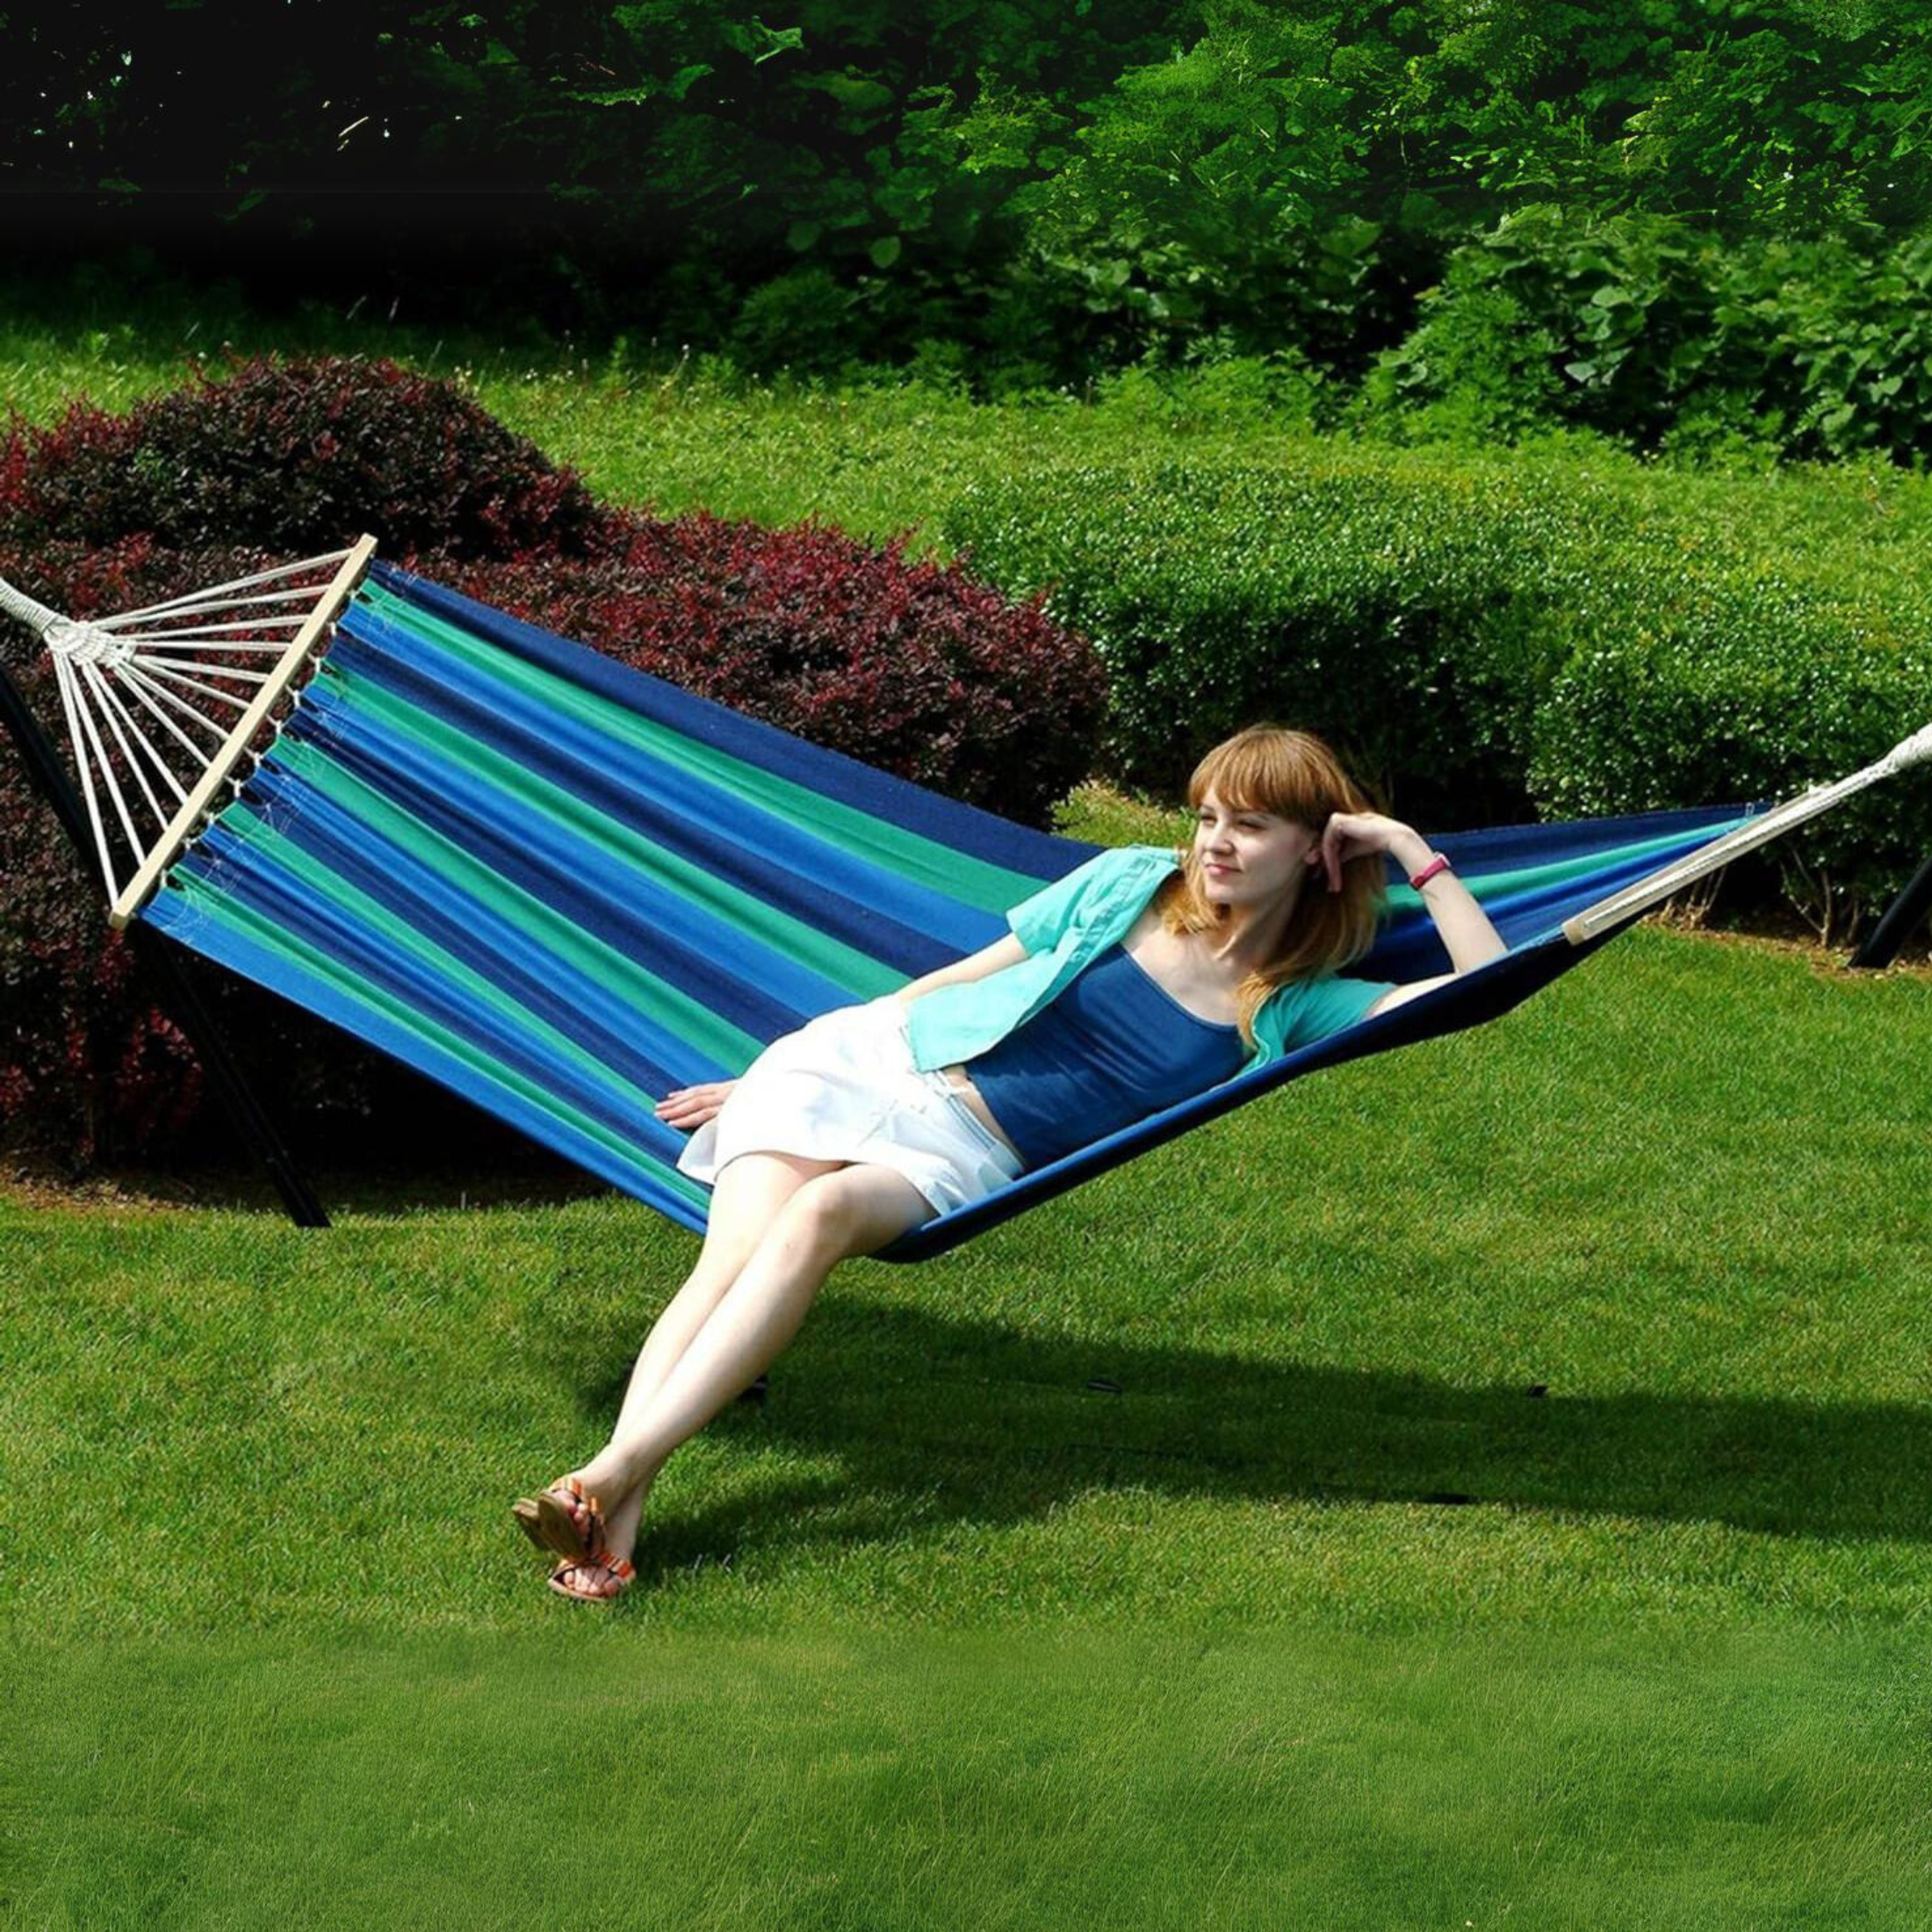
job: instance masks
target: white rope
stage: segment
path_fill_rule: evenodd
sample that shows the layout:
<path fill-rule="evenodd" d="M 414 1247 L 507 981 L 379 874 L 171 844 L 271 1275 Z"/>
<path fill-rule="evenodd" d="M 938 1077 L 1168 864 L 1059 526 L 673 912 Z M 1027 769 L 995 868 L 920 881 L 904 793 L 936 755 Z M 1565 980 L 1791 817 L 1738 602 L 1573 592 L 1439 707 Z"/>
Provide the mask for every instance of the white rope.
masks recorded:
<path fill-rule="evenodd" d="M 42 638 L 52 625 L 66 621 L 59 613 L 0 579 L 0 611 L 23 624 L 39 638 Z"/>
<path fill-rule="evenodd" d="M 119 630 L 150 616 L 165 623 L 176 616 L 189 617 L 209 611 L 299 602 L 313 603 L 319 585 L 302 585 L 285 590 L 242 597 L 209 598 L 205 601 L 181 601 L 175 604 L 120 613 L 96 621 L 102 629 Z"/>
<path fill-rule="evenodd" d="M 42 641 L 51 654 L 77 662 L 104 661 L 113 664 L 124 663 L 133 654 L 134 646 L 89 624 L 78 623 L 62 617 L 57 619 L 44 631 Z"/>
<path fill-rule="evenodd" d="M 1876 780 L 1932 759 L 1932 724 L 1928 724 L 1897 745 L 1869 770 Z"/>
<path fill-rule="evenodd" d="M 165 770 L 146 734 L 126 711 L 119 694 L 112 688 L 97 666 L 83 666 L 82 674 L 92 688 L 110 730 L 120 747 L 129 770 L 160 830 L 164 829 L 170 816 L 155 797 L 144 766 L 129 740 L 129 732 L 146 753 L 149 762 Z"/>
<path fill-rule="evenodd" d="M 202 755 L 183 732 L 157 709 L 144 689 L 124 677 L 113 690 L 113 697 L 128 729 L 136 734 L 155 773 L 177 805 L 186 797 L 186 788 L 164 753 L 165 747 L 156 745 L 148 734 L 142 720 L 136 716 L 128 701 L 133 700 L 197 760 Z M 158 807 L 164 825 L 172 810 Z"/>
<path fill-rule="evenodd" d="M 150 659 L 146 667 L 149 676 L 165 681 L 171 685 L 197 691 L 204 696 L 239 710 L 246 710 L 249 701 L 201 682 L 179 672 L 158 667 Z"/>
<path fill-rule="evenodd" d="M 285 619 L 257 619 L 243 624 L 197 630 L 120 634 L 134 655 L 150 647 L 169 648 L 177 645 L 192 645 L 210 652 L 279 654 L 286 646 L 288 638 L 233 638 L 227 633 L 256 632 L 270 627 L 299 629 L 304 618 L 292 617 Z"/>
<path fill-rule="evenodd" d="M 272 616 L 258 616 L 230 624 L 133 633 L 118 632 L 112 634 L 135 647 L 149 642 L 165 644 L 205 637 L 213 638 L 255 632 L 270 629 L 299 629 L 306 620 L 306 613 Z M 281 645 L 266 639 L 258 648 L 281 649 Z"/>
<path fill-rule="evenodd" d="M 137 661 L 150 667 L 169 667 L 179 670 L 207 670 L 211 668 L 196 660 L 182 660 L 149 652 L 142 654 Z M 236 667 L 221 666 L 216 674 L 234 681 L 258 685 L 268 682 L 270 674 Z"/>
<path fill-rule="evenodd" d="M 54 658 L 57 683 L 83 784 L 83 793 L 97 854 L 111 899 L 118 893 L 119 885 L 104 826 L 90 768 L 83 749 L 83 736 L 79 717 L 79 702 L 75 688 L 76 674 L 65 659 Z"/>
<path fill-rule="evenodd" d="M 136 688 L 150 692 L 155 700 L 169 706 L 212 735 L 218 744 L 226 738 L 227 727 L 197 710 L 178 696 L 143 673 L 137 661 L 126 667 L 124 675 Z M 197 747 L 195 756 L 204 760 L 206 753 Z"/>
<path fill-rule="evenodd" d="M 295 683 L 313 667 L 315 652 L 326 645 L 342 609 L 352 597 L 374 553 L 374 537 L 364 536 L 346 553 L 329 581 L 320 588 L 306 618 L 270 674 L 244 709 L 220 748 L 197 778 L 175 818 L 141 863 L 128 885 L 114 898 L 109 923 L 121 928 L 135 917 L 183 850 L 207 825 L 219 790 L 239 791 L 245 781 L 235 775 L 242 767 L 259 764 L 255 746 L 262 732 L 278 730 L 272 715 L 278 701 L 293 698 Z M 184 686 L 191 682 L 181 673 L 149 666 L 145 674 Z"/>
<path fill-rule="evenodd" d="M 47 647 L 84 799 L 88 825 L 112 903 L 111 923 L 122 926 L 134 916 L 163 873 L 220 809 L 221 791 L 238 792 L 260 759 L 256 746 L 281 730 L 276 707 L 299 700 L 295 686 L 323 645 L 374 551 L 366 537 L 352 547 L 266 569 L 93 622 L 76 622 L 0 580 L 0 616 L 26 624 Z M 122 860 L 131 854 L 133 870 L 124 886 Z M 159 833 L 142 831 L 150 817 Z"/>
<path fill-rule="evenodd" d="M 264 571 L 220 584 L 208 587 L 180 597 L 120 614 L 110 622 L 118 626 L 171 611 L 218 601 L 226 592 L 248 588 L 299 573 L 338 566 L 351 552 L 344 550 Z M 316 595 L 326 588 L 325 584 L 310 587 Z"/>
<path fill-rule="evenodd" d="M 1932 725 L 1928 725 L 1900 742 L 1882 758 L 1847 777 L 1813 789 L 1777 806 L 1589 907 L 1564 923 L 1564 934 L 1576 944 L 1638 915 L 1723 866 L 1900 771 L 1932 759 Z"/>
<path fill-rule="evenodd" d="M 160 707 L 147 683 L 132 668 L 124 680 L 129 692 L 157 721 L 187 753 L 191 759 L 199 760 L 205 753 Z M 220 727 L 190 710 L 188 713 L 212 732 L 219 732 Z M 184 789 L 179 787 L 171 769 L 167 769 L 169 782 L 185 797 Z"/>
<path fill-rule="evenodd" d="M 133 825 L 88 703 L 88 691 L 81 680 L 86 667 L 76 667 L 75 696 L 87 736 L 97 761 L 98 775 L 112 803 L 130 847 L 138 853 L 141 843 Z"/>

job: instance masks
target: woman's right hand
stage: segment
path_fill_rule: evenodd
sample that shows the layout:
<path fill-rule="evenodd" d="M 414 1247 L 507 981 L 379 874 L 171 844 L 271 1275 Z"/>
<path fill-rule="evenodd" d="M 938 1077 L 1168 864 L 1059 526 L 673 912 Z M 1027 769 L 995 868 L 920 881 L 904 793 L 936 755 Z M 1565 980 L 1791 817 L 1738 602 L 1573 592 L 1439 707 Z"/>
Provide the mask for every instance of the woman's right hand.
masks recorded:
<path fill-rule="evenodd" d="M 734 1079 L 673 1090 L 657 1103 L 654 1110 L 660 1121 L 688 1134 L 716 1116 L 736 1084 Z"/>
<path fill-rule="evenodd" d="M 1343 867 L 1352 860 L 1372 853 L 1393 854 L 1405 871 L 1412 874 L 1428 862 L 1431 854 L 1427 842 L 1406 825 L 1380 813 L 1331 813 L 1319 841 L 1318 855 L 1330 892 L 1340 890 Z"/>

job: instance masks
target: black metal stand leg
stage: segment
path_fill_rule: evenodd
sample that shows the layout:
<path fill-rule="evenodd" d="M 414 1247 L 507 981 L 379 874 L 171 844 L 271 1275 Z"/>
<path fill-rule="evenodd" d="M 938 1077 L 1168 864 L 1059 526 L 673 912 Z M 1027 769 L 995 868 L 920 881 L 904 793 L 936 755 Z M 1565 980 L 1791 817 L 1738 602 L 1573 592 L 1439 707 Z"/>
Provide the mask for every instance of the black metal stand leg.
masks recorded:
<path fill-rule="evenodd" d="M 179 1024 L 243 1141 L 269 1173 L 292 1220 L 301 1228 L 325 1228 L 330 1224 L 320 1201 L 287 1153 L 268 1116 L 249 1086 L 176 949 L 151 930 L 133 926 L 128 932 L 144 968 L 158 972 L 168 993 L 162 1003 Z M 62 764 L 5 666 L 0 663 L 0 715 L 38 790 L 61 821 L 84 869 L 92 876 L 96 858 L 84 807 Z"/>
<path fill-rule="evenodd" d="M 1879 923 L 1849 963 L 1856 969 L 1880 969 L 1892 963 L 1906 941 L 1932 910 L 1932 857 L 1928 857 L 1885 914 Z"/>
<path fill-rule="evenodd" d="M 169 940 L 150 929 L 132 924 L 126 933 L 145 968 L 153 967 L 167 988 L 165 1008 L 179 1023 L 237 1132 L 274 1182 L 286 1212 L 298 1228 L 326 1228 L 331 1225 L 324 1208 L 284 1146 L 273 1125 L 242 1075 L 191 976 L 189 960 Z"/>

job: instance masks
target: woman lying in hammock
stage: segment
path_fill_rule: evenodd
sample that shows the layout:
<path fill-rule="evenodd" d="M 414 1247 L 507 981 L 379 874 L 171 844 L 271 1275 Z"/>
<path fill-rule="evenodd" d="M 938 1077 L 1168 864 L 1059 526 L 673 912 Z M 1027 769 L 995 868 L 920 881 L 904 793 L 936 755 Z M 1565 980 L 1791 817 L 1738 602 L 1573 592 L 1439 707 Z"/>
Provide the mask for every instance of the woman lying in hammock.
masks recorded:
<path fill-rule="evenodd" d="M 674 1091 L 656 1109 L 667 1124 L 692 1133 L 678 1167 L 714 1189 L 698 1262 L 645 1341 L 609 1442 L 575 1473 L 515 1508 L 530 1539 L 558 1558 L 551 1587 L 580 1601 L 613 1598 L 632 1577 L 631 1559 L 647 1491 L 672 1453 L 746 1389 L 790 1341 L 827 1273 L 842 1258 L 870 1254 L 940 1212 L 980 1199 L 1020 1174 L 1264 1062 L 1429 990 L 1453 974 L 1400 986 L 1342 976 L 1371 946 L 1389 854 L 1417 888 L 1458 974 L 1500 955 L 1504 945 L 1475 901 L 1410 827 L 1375 812 L 1324 744 L 1301 732 L 1258 726 L 1222 743 L 1200 762 L 1188 786 L 1197 828 L 1186 851 L 1140 846 L 1102 853 L 1011 911 L 1009 935 L 882 998 L 828 1013 L 768 1046 L 740 1079 Z"/>

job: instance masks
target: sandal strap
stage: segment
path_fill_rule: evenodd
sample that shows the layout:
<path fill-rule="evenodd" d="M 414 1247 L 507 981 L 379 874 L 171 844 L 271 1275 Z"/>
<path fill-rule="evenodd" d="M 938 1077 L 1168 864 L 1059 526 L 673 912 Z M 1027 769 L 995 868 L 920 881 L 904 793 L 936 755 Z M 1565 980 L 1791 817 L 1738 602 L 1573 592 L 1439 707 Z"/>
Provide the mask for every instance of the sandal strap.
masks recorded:
<path fill-rule="evenodd" d="M 580 1557 L 562 1559 L 556 1566 L 551 1574 L 559 1575 L 565 1570 L 582 1568 L 601 1568 L 626 1580 L 635 1576 L 634 1564 L 628 1559 L 616 1557 L 606 1546 Z"/>

